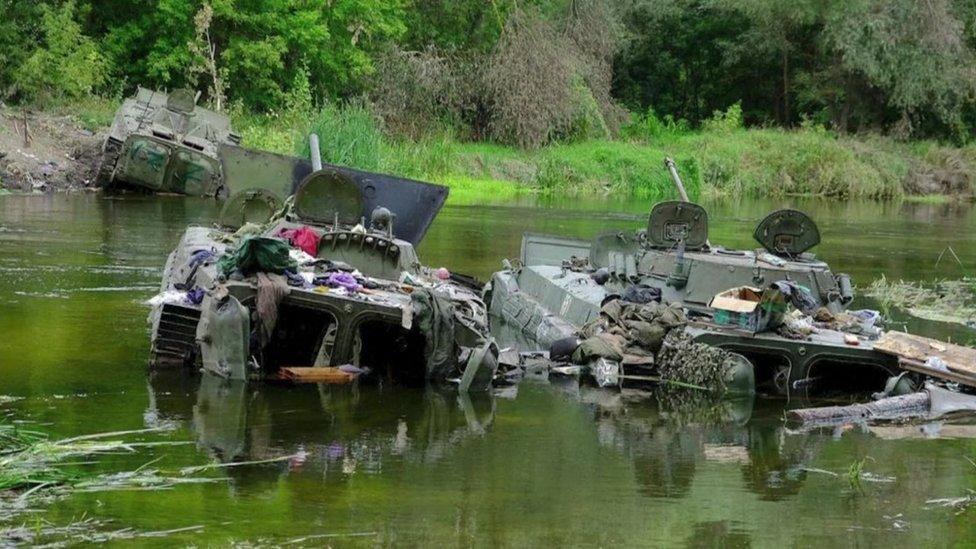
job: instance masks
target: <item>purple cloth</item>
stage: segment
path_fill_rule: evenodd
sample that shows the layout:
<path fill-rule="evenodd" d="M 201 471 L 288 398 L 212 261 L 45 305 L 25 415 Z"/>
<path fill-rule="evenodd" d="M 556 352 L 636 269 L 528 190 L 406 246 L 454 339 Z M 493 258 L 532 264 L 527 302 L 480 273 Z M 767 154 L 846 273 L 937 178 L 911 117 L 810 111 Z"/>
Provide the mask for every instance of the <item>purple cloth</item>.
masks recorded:
<path fill-rule="evenodd" d="M 341 287 L 351 292 L 357 292 L 363 288 L 350 273 L 342 272 L 337 272 L 335 273 L 331 273 L 327 278 L 325 284 L 330 287 L 334 288 Z"/>
<path fill-rule="evenodd" d="M 203 300 L 205 294 L 205 290 L 199 287 L 195 287 L 187 292 L 187 298 L 190 303 L 197 305 L 201 304 Z"/>
<path fill-rule="evenodd" d="M 215 251 L 208 249 L 200 249 L 193 252 L 188 260 L 188 264 L 191 268 L 203 263 L 212 262 L 215 258 Z"/>

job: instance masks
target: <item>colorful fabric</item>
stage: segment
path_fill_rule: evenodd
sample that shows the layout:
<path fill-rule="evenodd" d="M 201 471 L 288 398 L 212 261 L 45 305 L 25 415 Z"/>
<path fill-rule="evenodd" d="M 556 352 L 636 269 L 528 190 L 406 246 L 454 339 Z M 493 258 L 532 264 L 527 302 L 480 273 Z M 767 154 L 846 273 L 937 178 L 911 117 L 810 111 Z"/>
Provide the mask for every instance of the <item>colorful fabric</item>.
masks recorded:
<path fill-rule="evenodd" d="M 291 245 L 300 249 L 311 256 L 316 257 L 321 237 L 314 229 L 307 226 L 302 226 L 295 229 L 281 229 L 278 234 L 289 241 Z"/>
<path fill-rule="evenodd" d="M 297 269 L 297 264 L 289 255 L 289 246 L 282 240 L 264 237 L 248 237 L 243 240 L 237 249 L 221 258 L 218 263 L 219 271 L 226 277 L 236 270 L 240 271 L 245 277 L 258 272 L 263 272 L 280 274 L 289 269 Z"/>

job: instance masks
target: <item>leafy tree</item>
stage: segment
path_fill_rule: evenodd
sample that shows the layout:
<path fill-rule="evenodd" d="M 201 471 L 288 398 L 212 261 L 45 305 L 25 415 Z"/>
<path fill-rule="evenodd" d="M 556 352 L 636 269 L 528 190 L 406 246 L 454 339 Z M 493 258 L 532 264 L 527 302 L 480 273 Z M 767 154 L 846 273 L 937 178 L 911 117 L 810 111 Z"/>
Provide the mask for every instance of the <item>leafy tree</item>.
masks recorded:
<path fill-rule="evenodd" d="M 94 40 L 83 34 L 81 26 L 76 20 L 76 6 L 74 0 L 69 0 L 57 8 L 45 6 L 41 7 L 41 23 L 43 34 L 41 45 L 26 58 L 14 75 L 14 85 L 21 94 L 28 98 L 43 102 L 65 98 L 76 98 L 89 94 L 104 81 L 108 67 Z"/>
<path fill-rule="evenodd" d="M 12 96 L 15 92 L 14 81 L 16 71 L 23 63 L 44 36 L 39 24 L 45 4 L 41 2 L 25 2 L 18 0 L 0 0 L 0 13 L 5 14 L 0 19 L 0 98 Z"/>
<path fill-rule="evenodd" d="M 307 70 L 313 94 L 320 96 L 336 97 L 356 94 L 374 69 L 374 53 L 405 32 L 403 0 L 211 0 L 206 4 L 211 12 L 205 34 L 199 32 L 204 3 L 199 0 L 153 0 L 156 9 L 133 8 L 136 16 L 109 28 L 106 38 L 107 48 L 116 58 L 120 73 L 145 85 L 172 87 L 210 87 L 210 95 L 216 95 L 214 75 L 229 99 L 239 101 L 252 108 L 270 110 L 279 106 L 300 70 Z"/>
<path fill-rule="evenodd" d="M 962 116 L 966 103 L 972 103 L 976 84 L 976 58 L 972 47 L 966 43 L 965 26 L 955 13 L 950 0 L 853 0 L 836 5 L 828 14 L 822 37 L 826 47 L 837 52 L 839 65 L 849 73 L 863 80 L 872 87 L 883 91 L 885 103 L 899 114 L 897 129 L 904 135 L 919 131 L 920 119 L 932 115 L 957 134 L 965 131 Z"/>
<path fill-rule="evenodd" d="M 775 94 L 775 65 L 752 63 L 742 55 L 731 55 L 729 51 L 743 40 L 742 35 L 750 24 L 742 14 L 735 12 L 721 12 L 701 0 L 632 0 L 624 9 L 625 42 L 614 61 L 613 90 L 615 96 L 634 111 L 645 111 L 649 106 L 658 113 L 698 124 L 707 119 L 717 110 L 723 110 L 740 100 L 746 119 L 751 122 L 766 120 L 770 111 L 770 97 Z"/>

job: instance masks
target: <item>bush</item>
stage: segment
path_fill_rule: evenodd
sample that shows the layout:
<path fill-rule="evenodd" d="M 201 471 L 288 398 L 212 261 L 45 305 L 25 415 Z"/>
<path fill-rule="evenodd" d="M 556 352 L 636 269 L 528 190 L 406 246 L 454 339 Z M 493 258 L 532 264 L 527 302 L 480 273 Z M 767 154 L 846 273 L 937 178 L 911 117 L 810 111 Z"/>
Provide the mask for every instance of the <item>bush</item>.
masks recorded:
<path fill-rule="evenodd" d="M 642 114 L 635 114 L 631 113 L 629 122 L 621 127 L 619 132 L 621 137 L 633 140 L 648 142 L 660 139 L 671 138 L 690 132 L 687 122 L 683 120 L 676 121 L 671 115 L 666 115 L 663 120 L 659 118 L 652 107 L 648 107 L 647 111 Z"/>
<path fill-rule="evenodd" d="M 75 19 L 76 6 L 73 0 L 69 0 L 57 8 L 44 6 L 41 24 L 44 36 L 43 44 L 29 56 L 15 73 L 14 86 L 19 93 L 26 98 L 42 104 L 69 99 L 76 99 L 86 96 L 103 83 L 108 72 L 108 65 L 94 41 L 82 33 L 81 27 Z"/>
<path fill-rule="evenodd" d="M 443 126 L 458 122 L 462 101 L 459 82 L 456 73 L 456 60 L 450 59 L 431 47 L 419 52 L 410 52 L 395 48 L 384 53 L 377 64 L 375 85 L 370 95 L 377 113 L 383 118 L 386 128 L 396 134 L 416 139 L 440 130 Z"/>
<path fill-rule="evenodd" d="M 741 106 L 741 102 L 737 102 L 723 111 L 716 110 L 711 118 L 702 122 L 702 130 L 708 132 L 725 133 L 744 128 L 743 115 Z"/>

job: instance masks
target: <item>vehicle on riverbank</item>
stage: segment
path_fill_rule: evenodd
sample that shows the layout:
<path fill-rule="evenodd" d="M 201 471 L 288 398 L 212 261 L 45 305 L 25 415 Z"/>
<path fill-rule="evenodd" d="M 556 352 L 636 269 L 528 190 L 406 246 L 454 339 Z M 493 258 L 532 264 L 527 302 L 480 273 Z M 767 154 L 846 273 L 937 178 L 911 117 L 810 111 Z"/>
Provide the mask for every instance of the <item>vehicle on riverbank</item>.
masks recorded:
<path fill-rule="evenodd" d="M 167 261 L 159 294 L 152 302 L 152 364 L 157 367 L 173 364 L 200 368 L 219 376 L 237 380 L 276 379 L 291 381 L 343 382 L 365 373 L 371 378 L 406 384 L 457 380 L 463 390 L 488 388 L 497 368 L 497 348 L 488 331 L 487 311 L 476 290 L 443 268 L 433 269 L 421 265 L 415 248 L 447 197 L 446 187 L 344 168 L 316 166 L 283 206 L 269 190 L 251 189 L 230 197 L 219 220 L 222 228 L 189 227 Z"/>
<path fill-rule="evenodd" d="M 150 191 L 201 196 L 219 196 L 223 191 L 224 174 L 217 153 L 221 144 L 239 144 L 241 137 L 232 130 L 229 117 L 196 105 L 197 94 L 188 89 L 179 89 L 169 93 L 145 89 L 140 87 L 134 96 L 125 100 L 117 111 L 102 147 L 102 154 L 96 173 L 96 185 L 100 187 L 133 187 Z"/>

